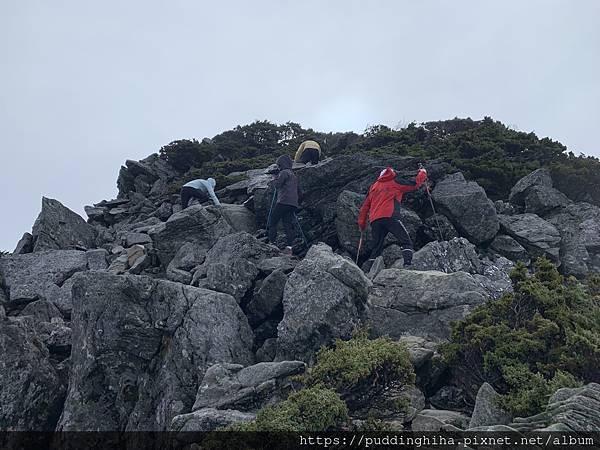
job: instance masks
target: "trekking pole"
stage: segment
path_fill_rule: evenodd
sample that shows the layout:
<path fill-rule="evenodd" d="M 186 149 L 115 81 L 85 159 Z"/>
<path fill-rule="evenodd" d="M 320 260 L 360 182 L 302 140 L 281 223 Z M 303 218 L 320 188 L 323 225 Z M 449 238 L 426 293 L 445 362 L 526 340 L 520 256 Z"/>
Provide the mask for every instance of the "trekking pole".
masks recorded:
<path fill-rule="evenodd" d="M 356 265 L 358 265 L 358 261 L 362 247 L 363 243 L 364 232 L 361 229 L 359 243 L 356 258 L 356 262 L 355 260 Z"/>
<path fill-rule="evenodd" d="M 308 241 L 305 235 L 299 222 L 299 220 L 295 212 L 293 215 L 295 220 L 295 224 L 296 224 L 299 230 L 304 243 L 305 247 L 308 247 Z"/>
<path fill-rule="evenodd" d="M 277 189 L 274 189 L 273 194 L 272 200 L 269 211 L 267 220 L 267 224 L 266 229 L 268 230 L 269 225 L 271 220 L 272 212 L 275 204 L 277 192 Z"/>
<path fill-rule="evenodd" d="M 426 190 L 432 210 L 434 215 L 439 236 L 441 241 L 444 241 L 443 237 L 443 233 L 440 224 L 434 205 L 431 194 L 429 185 L 427 182 L 426 186 Z"/>

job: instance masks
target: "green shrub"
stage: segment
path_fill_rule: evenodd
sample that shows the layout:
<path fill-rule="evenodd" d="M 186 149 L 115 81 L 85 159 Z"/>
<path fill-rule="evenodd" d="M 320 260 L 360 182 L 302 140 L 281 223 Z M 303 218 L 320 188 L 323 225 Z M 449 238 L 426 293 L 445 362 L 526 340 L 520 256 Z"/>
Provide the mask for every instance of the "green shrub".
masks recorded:
<path fill-rule="evenodd" d="M 355 334 L 352 339 L 345 341 L 337 339 L 334 348 L 322 348 L 317 354 L 315 365 L 304 376 L 304 382 L 310 385 L 322 384 L 339 392 L 352 408 L 360 406 L 378 394 L 392 383 L 407 384 L 413 384 L 415 380 L 415 375 L 408 351 L 402 343 L 396 342 L 387 337 L 378 338 L 373 340 L 368 339 L 366 331 L 362 331 Z"/>
<path fill-rule="evenodd" d="M 469 390 L 486 380 L 503 394 L 501 404 L 516 415 L 532 414 L 541 410 L 547 402 L 548 398 L 557 388 L 573 386 L 580 382 L 600 382 L 600 307 L 587 288 L 572 278 L 565 282 L 553 264 L 543 258 L 535 263 L 535 273 L 529 276 L 524 265 L 519 264 L 511 274 L 514 292 L 479 307 L 465 319 L 454 324 L 450 342 L 441 349 L 451 366 L 459 372 L 465 388 Z"/>
<path fill-rule="evenodd" d="M 272 406 L 267 406 L 260 411 L 254 421 L 235 424 L 225 429 L 228 431 L 267 431 L 290 432 L 314 432 L 338 429 L 348 421 L 348 409 L 337 393 L 333 390 L 320 387 L 311 387 L 293 393 L 284 401 Z"/>
<path fill-rule="evenodd" d="M 183 172 L 193 167 L 198 167 L 212 158 L 212 153 L 210 145 L 198 142 L 196 139 L 183 139 L 174 141 L 169 144 L 162 147 L 159 152 L 162 158 L 169 162 L 171 166 Z"/>

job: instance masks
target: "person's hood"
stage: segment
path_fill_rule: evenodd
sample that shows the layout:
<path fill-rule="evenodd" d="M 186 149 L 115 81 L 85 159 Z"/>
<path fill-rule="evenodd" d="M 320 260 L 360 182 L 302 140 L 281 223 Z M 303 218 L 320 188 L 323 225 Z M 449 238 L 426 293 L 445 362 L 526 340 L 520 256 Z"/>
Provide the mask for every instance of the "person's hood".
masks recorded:
<path fill-rule="evenodd" d="M 216 182 L 214 178 L 208 178 L 207 181 L 209 184 L 213 189 L 214 191 L 216 184 Z"/>
<path fill-rule="evenodd" d="M 277 160 L 277 166 L 282 170 L 288 169 L 292 169 L 293 163 L 292 158 L 288 155 L 281 155 Z"/>
<path fill-rule="evenodd" d="M 382 182 L 391 180 L 395 178 L 396 174 L 394 170 L 390 167 L 387 167 L 387 168 L 381 171 L 377 181 L 382 181 Z"/>

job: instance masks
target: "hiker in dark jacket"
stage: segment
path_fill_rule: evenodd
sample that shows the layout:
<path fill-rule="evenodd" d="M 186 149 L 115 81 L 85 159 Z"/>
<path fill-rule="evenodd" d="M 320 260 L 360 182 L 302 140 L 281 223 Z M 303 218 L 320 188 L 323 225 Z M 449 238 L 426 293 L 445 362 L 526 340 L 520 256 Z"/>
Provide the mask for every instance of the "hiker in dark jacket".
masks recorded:
<path fill-rule="evenodd" d="M 367 196 L 359 212 L 358 225 L 362 232 L 367 228 L 367 218 L 372 228 L 373 238 L 375 242 L 369 259 L 374 259 L 382 253 L 385 238 L 389 231 L 398 239 L 402 247 L 402 252 L 405 266 L 411 265 L 414 251 L 412 241 L 403 223 L 399 220 L 399 216 L 403 194 L 417 189 L 427 180 L 427 173 L 425 169 L 420 169 L 415 180 L 401 179 L 392 168 L 388 167 L 381 172 L 377 180 L 370 188 Z"/>
<path fill-rule="evenodd" d="M 276 202 L 270 214 L 267 229 L 269 242 L 275 243 L 277 236 L 277 228 L 279 221 L 283 222 L 287 245 L 286 249 L 286 253 L 291 254 L 295 235 L 294 225 L 295 213 L 299 204 L 300 193 L 298 180 L 292 169 L 293 162 L 289 155 L 282 155 L 277 160 L 277 164 L 279 171 L 277 177 L 272 180 L 271 184 L 277 191 L 277 197 Z"/>

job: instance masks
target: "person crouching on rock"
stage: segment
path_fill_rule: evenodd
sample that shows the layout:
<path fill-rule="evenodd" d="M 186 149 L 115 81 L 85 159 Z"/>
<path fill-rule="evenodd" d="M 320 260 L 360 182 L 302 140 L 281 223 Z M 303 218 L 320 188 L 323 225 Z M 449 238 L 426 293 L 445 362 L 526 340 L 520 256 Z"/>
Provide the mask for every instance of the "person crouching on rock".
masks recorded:
<path fill-rule="evenodd" d="M 183 209 L 187 208 L 190 199 L 195 198 L 201 203 L 205 202 L 211 199 L 213 203 L 217 206 L 221 205 L 214 191 L 217 182 L 212 178 L 208 178 L 207 180 L 201 179 L 197 179 L 190 181 L 183 185 L 180 193 L 182 210 Z"/>
<path fill-rule="evenodd" d="M 276 202 L 269 214 L 269 219 L 267 225 L 268 238 L 270 243 L 275 244 L 277 237 L 277 225 L 282 220 L 286 239 L 287 246 L 284 253 L 292 255 L 292 246 L 295 236 L 294 223 L 295 217 L 295 213 L 298 207 L 300 196 L 299 184 L 297 177 L 292 170 L 293 161 L 289 155 L 282 155 L 277 160 L 277 165 L 279 169 L 279 173 L 269 184 L 276 189 Z"/>
<path fill-rule="evenodd" d="M 404 193 L 416 190 L 427 180 L 427 173 L 425 169 L 419 169 L 415 180 L 401 179 L 391 167 L 386 167 L 380 174 L 377 180 L 370 188 L 367 196 L 361 207 L 358 218 L 358 226 L 362 233 L 367 227 L 367 218 L 372 228 L 374 243 L 369 259 L 373 260 L 382 254 L 385 237 L 390 232 L 397 238 L 402 247 L 402 252 L 405 266 L 411 266 L 414 251 L 412 241 L 407 230 L 399 218 L 402 199 Z"/>
<path fill-rule="evenodd" d="M 307 163 L 316 164 L 319 162 L 321 155 L 321 150 L 320 146 L 316 141 L 312 140 L 307 140 L 301 143 L 295 155 L 294 160 L 295 162 L 307 164 Z"/>

